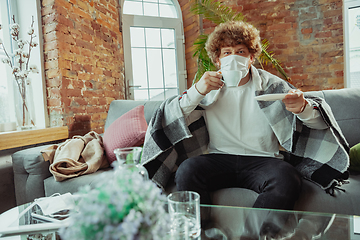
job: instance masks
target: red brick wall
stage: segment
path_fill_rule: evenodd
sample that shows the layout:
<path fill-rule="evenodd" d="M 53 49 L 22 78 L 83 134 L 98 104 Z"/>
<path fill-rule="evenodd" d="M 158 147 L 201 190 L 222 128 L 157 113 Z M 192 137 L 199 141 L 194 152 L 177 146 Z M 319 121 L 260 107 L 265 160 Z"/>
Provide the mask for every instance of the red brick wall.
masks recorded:
<path fill-rule="evenodd" d="M 185 40 L 185 57 L 186 61 L 187 79 L 187 85 L 190 87 L 192 84 L 195 75 L 197 71 L 197 62 L 195 58 L 193 58 L 193 44 L 196 39 L 200 34 L 201 28 L 199 20 L 199 16 L 195 15 L 190 12 L 190 8 L 192 0 L 178 0 L 181 7 L 184 28 Z"/>
<path fill-rule="evenodd" d="M 118 0 L 42 0 L 42 17 L 44 40 L 45 70 L 46 75 L 47 103 L 51 126 L 57 126 L 68 125 L 70 135 L 82 135 L 92 130 L 102 134 L 110 102 L 115 99 L 124 99 L 123 71 L 124 66 L 122 42 L 122 35 L 119 29 Z"/>
<path fill-rule="evenodd" d="M 316 0 L 312 1 L 304 0 L 279 0 L 275 1 L 259 0 L 226 0 L 225 3 L 243 13 L 246 18 L 246 21 L 252 24 L 260 30 L 262 39 L 266 38 L 270 43 L 270 50 L 274 52 L 277 59 L 281 61 L 286 72 L 291 78 L 294 85 L 304 91 L 314 90 L 344 88 L 343 72 L 344 68 L 343 59 L 343 34 L 342 11 L 342 1 L 336 0 Z M 205 33 L 210 33 L 213 29 L 214 25 L 205 20 L 203 25 Z M 270 65 L 264 68 L 274 74 L 278 74 Z"/>

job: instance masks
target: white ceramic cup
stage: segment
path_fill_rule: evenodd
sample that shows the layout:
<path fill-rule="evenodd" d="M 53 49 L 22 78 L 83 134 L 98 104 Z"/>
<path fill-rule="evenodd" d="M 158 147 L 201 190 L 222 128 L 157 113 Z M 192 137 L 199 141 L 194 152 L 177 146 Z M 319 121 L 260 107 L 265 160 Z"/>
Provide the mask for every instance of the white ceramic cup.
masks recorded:
<path fill-rule="evenodd" d="M 200 219 L 200 197 L 198 193 L 190 191 L 178 191 L 180 192 L 175 192 L 168 195 L 168 209 L 170 216 L 171 220 L 171 224 L 170 231 L 174 233 L 179 234 L 183 231 L 188 234 L 188 239 L 195 239 L 199 237 L 201 232 Z"/>
<path fill-rule="evenodd" d="M 242 77 L 242 73 L 241 71 L 233 70 L 221 70 L 221 73 L 223 77 L 225 85 L 228 87 L 236 87 L 238 86 L 240 82 Z"/>

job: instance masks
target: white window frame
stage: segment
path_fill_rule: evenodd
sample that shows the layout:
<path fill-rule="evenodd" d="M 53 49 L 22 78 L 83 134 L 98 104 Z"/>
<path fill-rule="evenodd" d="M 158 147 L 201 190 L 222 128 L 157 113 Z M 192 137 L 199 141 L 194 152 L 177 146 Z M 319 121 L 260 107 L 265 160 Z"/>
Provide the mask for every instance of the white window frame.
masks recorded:
<path fill-rule="evenodd" d="M 36 36 L 35 40 L 40 44 L 34 48 L 33 47 L 30 58 L 30 64 L 33 64 L 37 66 L 39 70 L 39 74 L 30 74 L 33 98 L 34 120 L 37 128 L 44 128 L 50 125 L 47 112 L 45 80 L 44 66 L 43 45 L 42 23 L 41 18 L 41 4 L 40 0 L 0 0 L 0 11 L 7 11 L 10 20 L 14 14 L 16 22 L 20 25 L 20 34 L 24 40 L 28 40 L 28 36 L 27 32 L 31 24 L 32 16 L 34 19 L 34 27 Z M 9 26 L 9 22 L 5 22 L 2 30 L 7 37 L 3 40 L 9 54 L 13 51 L 13 43 L 8 32 Z M 6 78 L 8 82 L 9 93 L 15 94 L 17 90 L 15 87 L 13 77 L 10 68 L 6 66 L 8 70 Z M 11 109 L 15 109 L 14 101 L 10 101 Z M 11 121 L 16 121 L 16 119 L 11 119 Z M 1 61 L 0 64 L 4 64 Z M 13 117 L 15 117 L 15 112 Z"/>
<path fill-rule="evenodd" d="M 148 16 L 132 15 L 123 14 L 121 11 L 121 15 L 123 38 L 124 49 L 125 69 L 125 92 L 126 90 L 125 99 L 134 99 L 134 88 L 136 88 L 133 83 L 132 60 L 130 32 L 130 27 L 143 27 L 166 28 L 171 28 L 175 30 L 175 37 L 176 42 L 175 44 L 177 60 L 178 82 L 179 94 L 186 90 L 187 86 L 187 76 L 185 58 L 185 41 L 181 10 L 180 6 L 177 0 L 172 0 L 177 12 L 179 18 L 152 17 Z M 124 5 L 125 0 L 120 0 L 121 8 L 122 10 Z"/>
<path fill-rule="evenodd" d="M 344 0 L 343 15 L 343 19 L 344 39 L 344 63 L 345 67 L 344 76 L 345 82 L 344 84 L 346 88 L 350 88 L 354 86 L 351 86 L 350 77 L 350 43 L 349 25 L 348 14 L 348 10 L 355 7 L 360 7 L 360 0 Z"/>

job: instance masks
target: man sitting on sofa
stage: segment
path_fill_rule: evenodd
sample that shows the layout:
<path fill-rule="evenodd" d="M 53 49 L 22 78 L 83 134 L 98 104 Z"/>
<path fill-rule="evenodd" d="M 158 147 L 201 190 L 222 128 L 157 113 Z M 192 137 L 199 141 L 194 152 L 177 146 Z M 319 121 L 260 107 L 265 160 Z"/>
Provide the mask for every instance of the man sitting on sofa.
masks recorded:
<path fill-rule="evenodd" d="M 178 191 L 189 190 L 198 192 L 202 204 L 211 204 L 210 193 L 218 189 L 234 187 L 248 188 L 260 194 L 253 207 L 277 209 L 293 209 L 301 188 L 301 175 L 312 180 L 325 189 L 334 186 L 338 178 L 347 170 L 349 159 L 346 151 L 347 145 L 329 107 L 321 98 L 304 98 L 303 93 L 281 79 L 263 70 L 256 69 L 252 64 L 261 51 L 259 31 L 249 24 L 241 21 L 231 21 L 219 25 L 209 37 L 206 45 L 206 49 L 211 59 L 219 68 L 219 72 L 206 72 L 199 81 L 180 97 L 166 100 L 157 112 L 149 125 L 145 140 L 142 162 L 148 170 L 151 178 L 161 186 L 165 186 L 167 180 L 171 174 L 176 171 L 175 180 Z M 222 80 L 222 74 L 229 70 L 241 72 L 237 86 L 229 88 Z M 295 157 L 295 167 L 279 158 L 279 143 Z M 268 101 L 256 100 L 255 97 L 273 93 L 287 93 L 283 101 Z M 198 149 L 204 150 L 203 145 L 206 144 L 207 153 L 199 155 L 192 141 L 202 142 Z M 198 133 L 203 124 L 206 132 Z M 208 138 L 203 136 L 208 133 Z M 178 158 L 175 162 L 174 157 Z"/>
<path fill-rule="evenodd" d="M 179 167 L 176 173 L 175 181 L 178 190 L 190 190 L 200 193 L 201 204 L 211 204 L 210 192 L 223 188 L 236 187 L 248 188 L 260 194 L 253 207 L 276 209 L 292 209 L 299 195 L 301 186 L 301 175 L 292 165 L 278 158 L 279 154 L 278 140 L 265 115 L 255 99 L 256 84 L 260 81 L 256 68 L 249 69 L 256 58 L 261 52 L 261 47 L 259 31 L 249 24 L 244 22 L 229 22 L 218 25 L 209 37 L 206 46 L 208 54 L 212 60 L 219 68 L 220 72 L 206 72 L 199 81 L 190 88 L 181 98 L 180 106 L 186 118 L 202 101 L 213 102 L 203 110 L 203 114 L 209 134 L 209 153 L 187 159 Z M 328 128 L 317 109 L 312 108 L 311 100 L 305 100 L 302 91 L 291 89 L 283 100 L 287 110 L 297 115 L 300 120 L 310 128 L 323 129 Z M 244 72 L 242 78 L 238 80 L 238 87 L 228 87 L 222 80 L 221 71 L 224 67 L 231 66 L 227 70 Z M 215 99 L 214 94 L 209 94 L 212 90 L 217 94 Z"/>

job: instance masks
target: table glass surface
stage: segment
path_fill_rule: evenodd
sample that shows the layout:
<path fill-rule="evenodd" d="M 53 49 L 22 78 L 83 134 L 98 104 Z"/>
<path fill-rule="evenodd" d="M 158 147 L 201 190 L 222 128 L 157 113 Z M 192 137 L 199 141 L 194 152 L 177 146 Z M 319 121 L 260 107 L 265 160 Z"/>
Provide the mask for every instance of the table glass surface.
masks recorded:
<path fill-rule="evenodd" d="M 41 210 L 38 206 L 31 203 L 27 203 L 13 208 L 5 212 L 0 215 L 0 232 L 3 230 L 13 229 L 16 231 L 22 231 L 21 226 L 29 225 L 33 225 L 37 224 L 39 226 L 43 225 L 44 223 L 48 223 L 48 221 L 38 219 L 31 214 L 34 213 L 39 215 L 43 215 Z M 3 236 L 0 234 L 0 239 L 13 240 L 53 240 L 60 239 L 56 231 L 52 230 L 32 231 L 30 229 L 31 233 L 17 234 L 11 234 Z M 29 207 L 32 207 L 27 211 L 19 218 L 20 214 Z M 16 228 L 20 226 L 20 228 Z"/>
<path fill-rule="evenodd" d="M 205 205 L 201 205 L 202 227 L 200 239 L 206 240 L 211 239 L 215 240 L 242 239 L 246 240 L 253 239 L 305 239 L 336 239 L 334 240 L 360 239 L 360 235 L 354 233 L 354 230 L 360 233 L 360 218 L 348 215 L 319 213 L 292 211 L 260 209 L 225 206 Z M 31 212 L 41 213 L 37 206 L 34 207 L 19 219 L 18 218 L 19 214 L 31 204 L 25 204 L 9 210 L 0 215 L 0 229 L 4 229 L 12 222 L 11 226 L 44 223 L 41 221 L 37 220 L 32 217 Z M 13 239 L 47 239 L 51 240 L 60 239 L 58 235 L 53 231 L 43 231 L 38 233 L 4 236 L 0 236 L 0 239 L 4 239 L 8 240 Z"/>
<path fill-rule="evenodd" d="M 356 225 L 360 226 L 360 219 L 356 216 L 336 214 L 307 212 L 278 210 L 260 209 L 223 206 L 213 206 L 201 205 L 201 213 L 206 214 L 210 212 L 210 224 L 203 223 L 201 235 L 201 239 L 242 239 L 246 240 L 259 239 L 280 239 L 289 240 L 326 239 L 337 240 L 360 239 L 360 235 L 354 233 L 354 219 L 355 221 L 355 231 L 360 233 L 360 229 L 356 229 Z"/>

